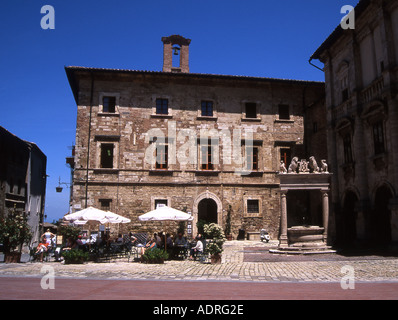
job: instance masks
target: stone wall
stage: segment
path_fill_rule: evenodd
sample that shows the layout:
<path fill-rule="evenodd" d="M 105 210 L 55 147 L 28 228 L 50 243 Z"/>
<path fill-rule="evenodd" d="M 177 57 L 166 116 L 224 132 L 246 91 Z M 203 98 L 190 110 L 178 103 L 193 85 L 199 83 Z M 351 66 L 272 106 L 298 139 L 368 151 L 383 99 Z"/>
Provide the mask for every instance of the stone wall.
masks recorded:
<path fill-rule="evenodd" d="M 75 168 L 73 183 L 73 209 L 78 210 L 87 206 L 100 207 L 101 200 L 110 200 L 112 211 L 130 218 L 132 223 L 121 227 L 126 231 L 150 231 L 162 227 L 138 222 L 138 216 L 154 208 L 154 200 L 167 198 L 169 206 L 192 213 L 197 220 L 199 199 L 212 198 L 217 204 L 217 222 L 225 227 L 227 210 L 231 207 L 232 233 L 235 238 L 241 228 L 246 231 L 257 231 L 266 227 L 276 239 L 279 232 L 279 196 L 276 192 L 279 182 L 276 173 L 279 169 L 280 157 L 280 148 L 290 148 L 292 154 L 305 154 L 305 140 L 313 135 L 310 129 L 305 135 L 304 114 L 309 106 L 321 105 L 324 92 L 323 83 L 257 78 L 140 72 L 122 72 L 98 69 L 90 74 L 90 70 L 70 68 L 74 78 L 79 83 L 76 95 L 78 104 L 76 137 Z M 194 141 L 193 145 L 185 150 L 185 155 L 196 152 L 196 161 L 201 158 L 198 143 L 201 130 L 208 130 L 212 139 L 219 135 L 218 143 L 214 147 L 219 153 L 219 160 L 211 171 L 203 171 L 198 163 L 181 163 L 178 153 L 174 164 L 171 158 L 173 148 L 179 152 L 189 140 L 183 133 L 190 133 Z M 240 173 L 242 164 L 237 164 L 233 157 L 229 158 L 228 140 L 232 144 L 234 131 L 240 130 L 241 137 L 237 136 L 239 156 L 244 159 L 245 151 L 244 133 L 250 129 L 253 133 L 254 146 L 258 149 L 258 169 L 247 175 Z M 156 141 L 168 142 L 169 162 L 166 170 L 157 170 L 154 164 L 144 160 Z M 114 144 L 112 168 L 101 168 L 101 147 L 103 143 Z M 114 113 L 103 112 L 102 96 L 115 96 L 116 108 Z M 156 102 L 159 98 L 168 99 L 168 115 L 156 115 Z M 201 101 L 213 101 L 213 117 L 201 116 Z M 251 102 L 257 105 L 257 118 L 246 118 L 245 104 Z M 282 104 L 289 106 L 290 119 L 279 119 L 278 108 Z M 247 200 L 256 200 L 259 206 L 259 213 L 248 213 Z M 315 119 L 314 108 L 310 119 Z M 317 144 L 325 145 L 324 141 Z"/>
<path fill-rule="evenodd" d="M 333 220 L 337 226 L 340 242 L 346 242 L 347 238 L 351 240 L 370 240 L 375 241 L 387 233 L 392 241 L 398 241 L 398 142 L 397 81 L 398 33 L 396 27 L 398 23 L 398 7 L 395 1 L 361 1 L 355 10 L 356 18 L 354 30 L 336 30 L 330 38 L 318 50 L 318 57 L 325 65 L 327 122 L 330 170 L 334 173 L 332 178 Z M 386 210 L 377 205 L 377 194 L 380 189 L 388 190 L 386 197 L 388 204 Z M 382 148 L 376 147 L 376 133 L 382 141 Z M 386 211 L 387 221 L 381 222 L 382 211 Z M 345 200 L 349 198 L 357 203 L 351 204 Z M 381 227 L 374 227 L 380 223 Z"/>

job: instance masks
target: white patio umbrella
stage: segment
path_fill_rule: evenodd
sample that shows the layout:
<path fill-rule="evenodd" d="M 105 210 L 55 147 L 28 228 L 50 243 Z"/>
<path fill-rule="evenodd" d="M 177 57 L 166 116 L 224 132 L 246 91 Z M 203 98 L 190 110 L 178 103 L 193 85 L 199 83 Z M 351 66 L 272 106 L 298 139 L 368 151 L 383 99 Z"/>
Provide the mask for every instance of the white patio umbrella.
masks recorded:
<path fill-rule="evenodd" d="M 122 216 L 116 214 L 108 211 L 104 211 L 93 207 L 89 207 L 79 211 L 72 214 L 66 215 L 65 214 L 64 219 L 72 222 L 77 225 L 83 225 L 90 221 L 97 221 L 101 223 L 101 224 L 110 223 L 114 224 L 119 223 L 127 223 L 131 222 L 131 220 Z"/>
<path fill-rule="evenodd" d="M 193 217 L 191 215 L 173 208 L 166 206 L 158 206 L 158 208 L 142 215 L 138 217 L 140 221 L 184 221 L 193 220 Z"/>
<path fill-rule="evenodd" d="M 127 218 L 111 212 L 109 211 L 107 211 L 105 216 L 108 221 L 106 222 L 113 223 L 121 223 L 125 224 L 126 223 L 130 223 L 131 221 L 131 219 Z"/>
<path fill-rule="evenodd" d="M 156 209 L 146 213 L 138 217 L 140 221 L 186 221 L 193 220 L 193 217 L 191 215 L 173 208 L 163 205 L 159 205 Z M 165 248 L 167 248 L 166 245 L 166 241 L 165 244 Z"/>
<path fill-rule="evenodd" d="M 73 220 L 73 224 L 78 225 L 84 225 L 89 221 L 87 220 Z"/>
<path fill-rule="evenodd" d="M 76 224 L 81 225 L 86 223 L 89 221 L 98 221 L 102 224 L 109 223 L 127 223 L 131 222 L 131 220 L 122 216 L 116 214 L 108 211 L 104 211 L 93 207 L 89 207 L 83 210 L 64 216 L 64 220 L 72 221 Z"/>

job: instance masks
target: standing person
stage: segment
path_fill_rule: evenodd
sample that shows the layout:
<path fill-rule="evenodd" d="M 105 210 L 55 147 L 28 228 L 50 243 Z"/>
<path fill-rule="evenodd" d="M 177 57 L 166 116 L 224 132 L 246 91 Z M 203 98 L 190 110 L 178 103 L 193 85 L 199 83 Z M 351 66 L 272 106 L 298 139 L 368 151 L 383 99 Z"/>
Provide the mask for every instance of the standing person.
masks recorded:
<path fill-rule="evenodd" d="M 55 236 L 54 234 L 50 232 L 50 229 L 47 229 L 45 233 L 40 237 L 43 238 L 44 238 L 46 242 L 47 246 L 51 246 L 52 244 L 52 238 L 56 237 Z"/>

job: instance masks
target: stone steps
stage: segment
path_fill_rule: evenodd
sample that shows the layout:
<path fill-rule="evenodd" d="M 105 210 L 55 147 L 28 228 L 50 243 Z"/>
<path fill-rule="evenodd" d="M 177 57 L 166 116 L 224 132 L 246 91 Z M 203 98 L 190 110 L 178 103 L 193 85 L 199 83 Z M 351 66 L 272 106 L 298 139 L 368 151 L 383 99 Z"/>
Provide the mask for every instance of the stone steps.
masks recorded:
<path fill-rule="evenodd" d="M 290 247 L 274 248 L 269 250 L 270 253 L 281 254 L 290 254 L 305 255 L 326 254 L 336 253 L 336 250 L 334 250 L 329 246 L 303 246 L 301 247 Z"/>

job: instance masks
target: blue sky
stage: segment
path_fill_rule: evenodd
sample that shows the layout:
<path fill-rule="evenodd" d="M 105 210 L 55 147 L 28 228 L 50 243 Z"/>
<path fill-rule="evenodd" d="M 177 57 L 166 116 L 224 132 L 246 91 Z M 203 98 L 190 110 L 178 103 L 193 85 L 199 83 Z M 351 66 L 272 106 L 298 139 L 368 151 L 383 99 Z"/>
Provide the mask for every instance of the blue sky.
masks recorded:
<path fill-rule="evenodd" d="M 339 12 L 343 5 L 356 5 L 359 0 L 287 0 L 283 1 L 251 0 L 240 1 L 232 0 L 153 0 L 149 1 L 121 0 L 106 1 L 100 0 L 45 0 L 2 0 L 0 14 L 0 36 L 1 40 L 0 61 L 0 125 L 21 138 L 36 143 L 47 156 L 47 166 L 48 182 L 46 200 L 47 222 L 60 218 L 68 212 L 68 190 L 61 193 L 54 192 L 60 176 L 62 182 L 70 182 L 70 173 L 64 159 L 71 154 L 70 146 L 75 143 L 76 105 L 64 71 L 64 66 L 79 66 L 162 71 L 162 36 L 177 34 L 192 39 L 190 47 L 190 72 L 224 74 L 325 81 L 323 73 L 308 64 L 309 58 L 339 23 L 343 15 Z M 55 30 L 42 30 L 40 23 L 43 16 L 40 12 L 43 5 L 52 5 L 55 10 Z"/>

